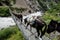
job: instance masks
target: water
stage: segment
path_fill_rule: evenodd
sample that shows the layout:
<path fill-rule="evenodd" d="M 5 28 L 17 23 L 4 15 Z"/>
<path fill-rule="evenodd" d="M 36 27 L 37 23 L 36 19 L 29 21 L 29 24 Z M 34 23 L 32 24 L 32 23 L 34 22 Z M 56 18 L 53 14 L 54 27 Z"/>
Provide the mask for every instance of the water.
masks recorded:
<path fill-rule="evenodd" d="M 11 17 L 0 17 L 0 30 L 3 28 L 9 28 L 7 27 L 11 26 L 15 25 L 15 23 Z"/>

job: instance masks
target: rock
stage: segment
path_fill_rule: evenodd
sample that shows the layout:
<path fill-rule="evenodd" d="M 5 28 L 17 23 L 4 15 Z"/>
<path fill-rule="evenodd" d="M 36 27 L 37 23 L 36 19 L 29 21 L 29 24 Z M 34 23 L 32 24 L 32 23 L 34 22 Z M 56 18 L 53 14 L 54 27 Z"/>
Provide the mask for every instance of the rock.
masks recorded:
<path fill-rule="evenodd" d="M 44 40 L 52 40 L 50 39 L 44 35 L 42 38 Z"/>

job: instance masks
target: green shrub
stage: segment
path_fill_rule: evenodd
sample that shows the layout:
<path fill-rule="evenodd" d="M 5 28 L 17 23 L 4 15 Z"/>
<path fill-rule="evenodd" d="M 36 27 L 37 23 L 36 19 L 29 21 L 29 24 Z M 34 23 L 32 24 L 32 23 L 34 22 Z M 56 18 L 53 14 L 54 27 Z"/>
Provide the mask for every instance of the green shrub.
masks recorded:
<path fill-rule="evenodd" d="M 23 40 L 24 40 L 24 39 L 21 32 L 20 31 L 17 26 L 11 26 L 11 27 L 4 29 L 0 30 L 0 40 L 21 40 L 19 39 Z M 13 37 L 14 37 L 14 38 L 13 39 Z"/>
<path fill-rule="evenodd" d="M 17 13 L 22 13 L 22 12 L 27 10 L 27 8 L 22 8 L 10 7 L 13 12 L 15 9 Z"/>
<path fill-rule="evenodd" d="M 3 39 L 7 38 L 12 34 L 16 33 L 16 31 L 12 29 L 8 28 L 8 29 L 1 30 L 0 33 L 0 40 L 5 40 Z"/>
<path fill-rule="evenodd" d="M 60 16 L 55 15 L 58 13 L 50 13 L 46 12 L 43 16 L 42 18 L 46 21 L 47 25 L 51 20 L 52 19 L 58 21 L 60 21 Z"/>
<path fill-rule="evenodd" d="M 0 9 L 0 17 L 6 17 L 11 16 L 9 12 L 9 11 L 8 7 L 1 6 Z"/>
<path fill-rule="evenodd" d="M 0 2 L 2 2 L 7 5 L 10 6 L 11 6 L 16 3 L 16 0 L 0 0 Z"/>

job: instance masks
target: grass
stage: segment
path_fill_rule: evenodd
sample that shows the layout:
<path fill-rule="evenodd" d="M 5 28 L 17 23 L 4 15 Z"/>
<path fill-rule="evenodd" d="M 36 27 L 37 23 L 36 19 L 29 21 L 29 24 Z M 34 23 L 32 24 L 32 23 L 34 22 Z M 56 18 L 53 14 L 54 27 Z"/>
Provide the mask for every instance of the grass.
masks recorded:
<path fill-rule="evenodd" d="M 18 28 L 17 30 L 17 33 L 15 34 L 13 34 L 10 36 L 11 37 L 6 40 L 24 40 L 23 36 L 22 35 L 21 30 L 20 32 Z"/>
<path fill-rule="evenodd" d="M 11 26 L 11 27 L 4 29 L 0 30 L 0 40 L 24 40 L 24 38 L 21 32 L 18 28 L 17 26 Z"/>
<path fill-rule="evenodd" d="M 50 24 L 48 23 L 52 20 L 51 19 L 55 20 L 59 22 L 60 20 L 60 16 L 57 15 L 57 13 L 50 13 L 46 12 L 43 16 L 44 17 L 42 17 L 47 24 Z"/>
<path fill-rule="evenodd" d="M 11 35 L 11 37 L 6 40 L 24 40 L 24 39 L 21 33 L 19 32 L 16 33 L 18 34 Z"/>

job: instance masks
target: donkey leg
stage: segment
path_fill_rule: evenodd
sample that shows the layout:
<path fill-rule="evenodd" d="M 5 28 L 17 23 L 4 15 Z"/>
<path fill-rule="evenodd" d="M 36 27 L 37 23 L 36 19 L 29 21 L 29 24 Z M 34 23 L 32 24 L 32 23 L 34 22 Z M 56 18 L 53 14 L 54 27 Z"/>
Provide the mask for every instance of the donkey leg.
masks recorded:
<path fill-rule="evenodd" d="M 44 34 L 44 33 L 41 28 L 41 33 L 40 37 L 41 39 Z"/>
<path fill-rule="evenodd" d="M 26 22 L 26 30 L 28 26 L 27 27 L 28 24 Z"/>
<path fill-rule="evenodd" d="M 39 37 L 40 33 L 38 28 L 36 28 L 37 32 L 37 36 Z"/>
<path fill-rule="evenodd" d="M 21 18 L 21 24 L 23 22 L 23 18 Z"/>
<path fill-rule="evenodd" d="M 43 35 L 45 35 L 46 30 L 46 26 L 42 32 L 42 28 L 41 31 L 41 37 L 40 35 L 41 39 Z"/>
<path fill-rule="evenodd" d="M 30 31 L 32 31 L 32 27 L 30 25 Z"/>
<path fill-rule="evenodd" d="M 26 25 L 26 30 L 29 24 L 28 22 Z"/>

